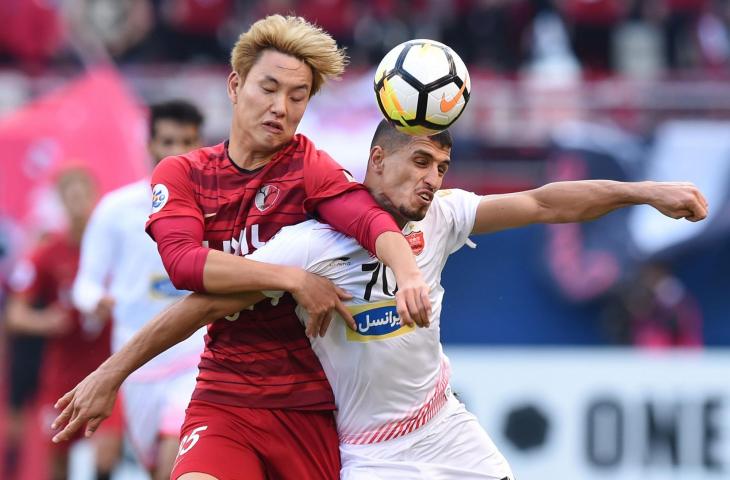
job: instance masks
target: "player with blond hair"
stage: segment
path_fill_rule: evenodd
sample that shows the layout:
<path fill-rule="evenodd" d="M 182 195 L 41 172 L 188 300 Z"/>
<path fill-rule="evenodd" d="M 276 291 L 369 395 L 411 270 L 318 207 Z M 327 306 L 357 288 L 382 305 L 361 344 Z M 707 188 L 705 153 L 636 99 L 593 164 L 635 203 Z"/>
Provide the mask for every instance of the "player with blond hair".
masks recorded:
<path fill-rule="evenodd" d="M 155 240 L 169 277 L 177 288 L 218 294 L 279 289 L 290 293 L 274 306 L 237 313 L 237 321 L 221 318 L 209 326 L 196 385 L 182 430 L 183 440 L 172 478 L 189 479 L 267 478 L 322 479 L 338 478 L 340 466 L 337 434 L 332 413 L 335 407 L 333 392 L 306 336 L 324 333 L 334 309 L 352 322 L 341 300 L 350 297 L 327 280 L 300 269 L 251 261 L 242 257 L 263 245 L 283 227 L 303 221 L 313 214 L 349 235 L 393 269 L 401 287 L 397 295 L 398 312 L 408 323 L 427 324 L 430 308 L 428 288 L 396 223 L 349 174 L 304 136 L 294 134 L 310 100 L 325 81 L 342 74 L 347 58 L 329 35 L 301 18 L 275 15 L 256 22 L 237 41 L 232 52 L 232 70 L 227 80 L 227 92 L 233 108 L 230 138 L 221 144 L 164 159 L 152 174 L 152 212 L 146 228 Z M 58 404 L 75 412 L 71 428 L 80 426 L 88 406 L 83 392 L 73 391 Z M 181 323 L 150 339 L 160 348 L 167 348 L 191 333 Z M 310 314 L 306 332 L 294 312 L 297 304 Z M 205 430 L 210 441 L 190 449 Z M 89 436 L 102 418 L 97 417 L 85 427 Z M 56 441 L 68 439 L 68 430 L 58 433 Z"/>

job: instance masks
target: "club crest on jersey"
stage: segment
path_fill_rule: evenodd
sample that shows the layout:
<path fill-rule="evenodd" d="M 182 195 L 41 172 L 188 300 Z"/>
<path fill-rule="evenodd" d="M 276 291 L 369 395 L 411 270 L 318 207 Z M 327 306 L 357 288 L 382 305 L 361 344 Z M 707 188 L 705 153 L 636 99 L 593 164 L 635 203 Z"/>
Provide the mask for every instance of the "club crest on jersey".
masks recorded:
<path fill-rule="evenodd" d="M 348 341 L 355 342 L 366 342 L 383 340 L 403 335 L 414 331 L 416 327 L 408 326 L 401 326 L 394 299 L 379 302 L 357 305 L 351 305 L 347 307 L 352 314 L 357 326 L 357 331 L 346 328 L 346 337 Z"/>
<path fill-rule="evenodd" d="M 404 235 L 410 246 L 414 254 L 415 255 L 419 255 L 424 250 L 425 246 L 425 241 L 423 233 L 420 229 L 417 223 L 408 223 L 404 229 Z"/>
<path fill-rule="evenodd" d="M 273 185 L 264 185 L 258 189 L 255 198 L 255 204 L 258 209 L 263 212 L 272 207 L 278 198 L 280 192 L 279 188 Z"/>
<path fill-rule="evenodd" d="M 169 197 L 169 193 L 167 187 L 163 184 L 157 184 L 153 187 L 152 196 L 152 213 L 156 213 L 162 209 L 168 201 Z"/>

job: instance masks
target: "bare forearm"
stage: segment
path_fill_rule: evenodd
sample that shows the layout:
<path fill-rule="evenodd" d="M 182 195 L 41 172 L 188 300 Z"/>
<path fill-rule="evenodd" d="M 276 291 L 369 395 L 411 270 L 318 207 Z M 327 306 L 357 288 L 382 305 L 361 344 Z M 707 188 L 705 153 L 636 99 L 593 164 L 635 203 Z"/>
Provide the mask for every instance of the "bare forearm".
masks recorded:
<path fill-rule="evenodd" d="M 247 307 L 264 297 L 259 293 L 231 296 L 219 296 L 203 294 L 193 294 L 174 304 L 156 316 L 139 331 L 117 352 L 98 368 L 110 373 L 119 386 L 133 372 L 156 356 L 191 336 L 199 328 L 227 315 Z"/>
<path fill-rule="evenodd" d="M 258 292 L 264 290 L 274 290 L 293 291 L 302 281 L 303 271 L 296 268 L 270 264 L 249 260 L 243 257 L 226 254 L 222 252 L 211 250 L 208 255 L 205 264 L 203 280 L 206 292 L 217 294 L 227 294 L 243 292 Z"/>
<path fill-rule="evenodd" d="M 397 279 L 410 275 L 418 275 L 420 272 L 416 264 L 414 255 L 407 241 L 402 234 L 393 232 L 384 232 L 377 238 L 375 246 L 378 258 L 393 271 Z"/>
<path fill-rule="evenodd" d="M 628 206 L 647 203 L 651 201 L 652 182 L 619 182 L 607 180 L 585 180 L 583 181 L 559 182 L 551 183 L 537 189 L 532 192 L 534 198 L 540 207 L 541 216 L 539 223 L 561 223 L 589 221 L 600 217 L 614 210 Z"/>

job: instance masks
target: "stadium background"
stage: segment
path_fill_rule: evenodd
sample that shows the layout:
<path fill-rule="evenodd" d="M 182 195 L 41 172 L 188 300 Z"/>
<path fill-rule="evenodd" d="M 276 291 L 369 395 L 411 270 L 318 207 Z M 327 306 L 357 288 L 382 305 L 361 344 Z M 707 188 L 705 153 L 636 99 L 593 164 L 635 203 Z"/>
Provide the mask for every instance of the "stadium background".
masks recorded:
<path fill-rule="evenodd" d="M 189 99 L 204 110 L 206 143 L 218 142 L 226 136 L 230 115 L 224 84 L 227 53 L 237 34 L 263 14 L 295 12 L 317 22 L 347 47 L 352 61 L 344 80 L 328 86 L 311 103 L 300 129 L 361 179 L 371 134 L 379 118 L 371 86 L 373 67 L 392 46 L 411 38 L 433 38 L 453 46 L 470 68 L 473 95 L 465 113 L 452 130 L 456 138 L 447 184 L 485 194 L 521 190 L 555 180 L 587 178 L 689 180 L 701 187 L 711 204 L 710 218 L 698 225 L 666 219 L 647 207 L 634 207 L 585 225 L 537 226 L 476 238 L 477 249 L 464 249 L 453 256 L 442 279 L 448 293 L 443 314 L 443 340 L 454 366 L 454 387 L 484 424 L 521 479 L 720 479 L 730 472 L 730 296 L 730 202 L 730 3 L 726 0 L 522 0 L 399 1 L 315 0 L 15 0 L 0 2 L 0 18 L 7 19 L 0 32 L 0 279 L 4 282 L 14 262 L 35 235 L 63 224 L 47 183 L 63 165 L 89 165 L 105 191 L 141 177 L 144 171 L 145 103 L 180 97 Z M 75 457 L 73 480 L 85 479 L 87 451 L 81 448 Z M 129 461 L 117 478 L 142 478 Z"/>

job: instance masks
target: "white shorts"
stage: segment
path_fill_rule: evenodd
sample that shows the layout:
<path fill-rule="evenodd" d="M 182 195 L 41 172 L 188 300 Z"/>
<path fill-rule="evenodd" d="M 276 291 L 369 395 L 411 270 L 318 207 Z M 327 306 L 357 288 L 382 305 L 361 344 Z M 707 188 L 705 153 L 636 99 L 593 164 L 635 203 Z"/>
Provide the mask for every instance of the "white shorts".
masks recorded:
<path fill-rule="evenodd" d="M 392 440 L 365 445 L 340 444 L 342 465 L 341 480 L 423 479 L 496 480 L 514 480 L 510 467 L 474 415 L 467 411 L 462 403 L 449 394 L 449 400 L 442 410 L 428 423 L 414 432 Z"/>
<path fill-rule="evenodd" d="M 158 451 L 158 442 L 161 436 L 179 436 L 180 430 L 185 418 L 185 412 L 195 387 L 198 372 L 197 368 L 182 370 L 173 375 L 152 381 L 136 381 L 130 378 L 122 384 L 122 395 L 128 436 L 140 462 L 146 467 L 151 469 L 156 467 Z"/>

